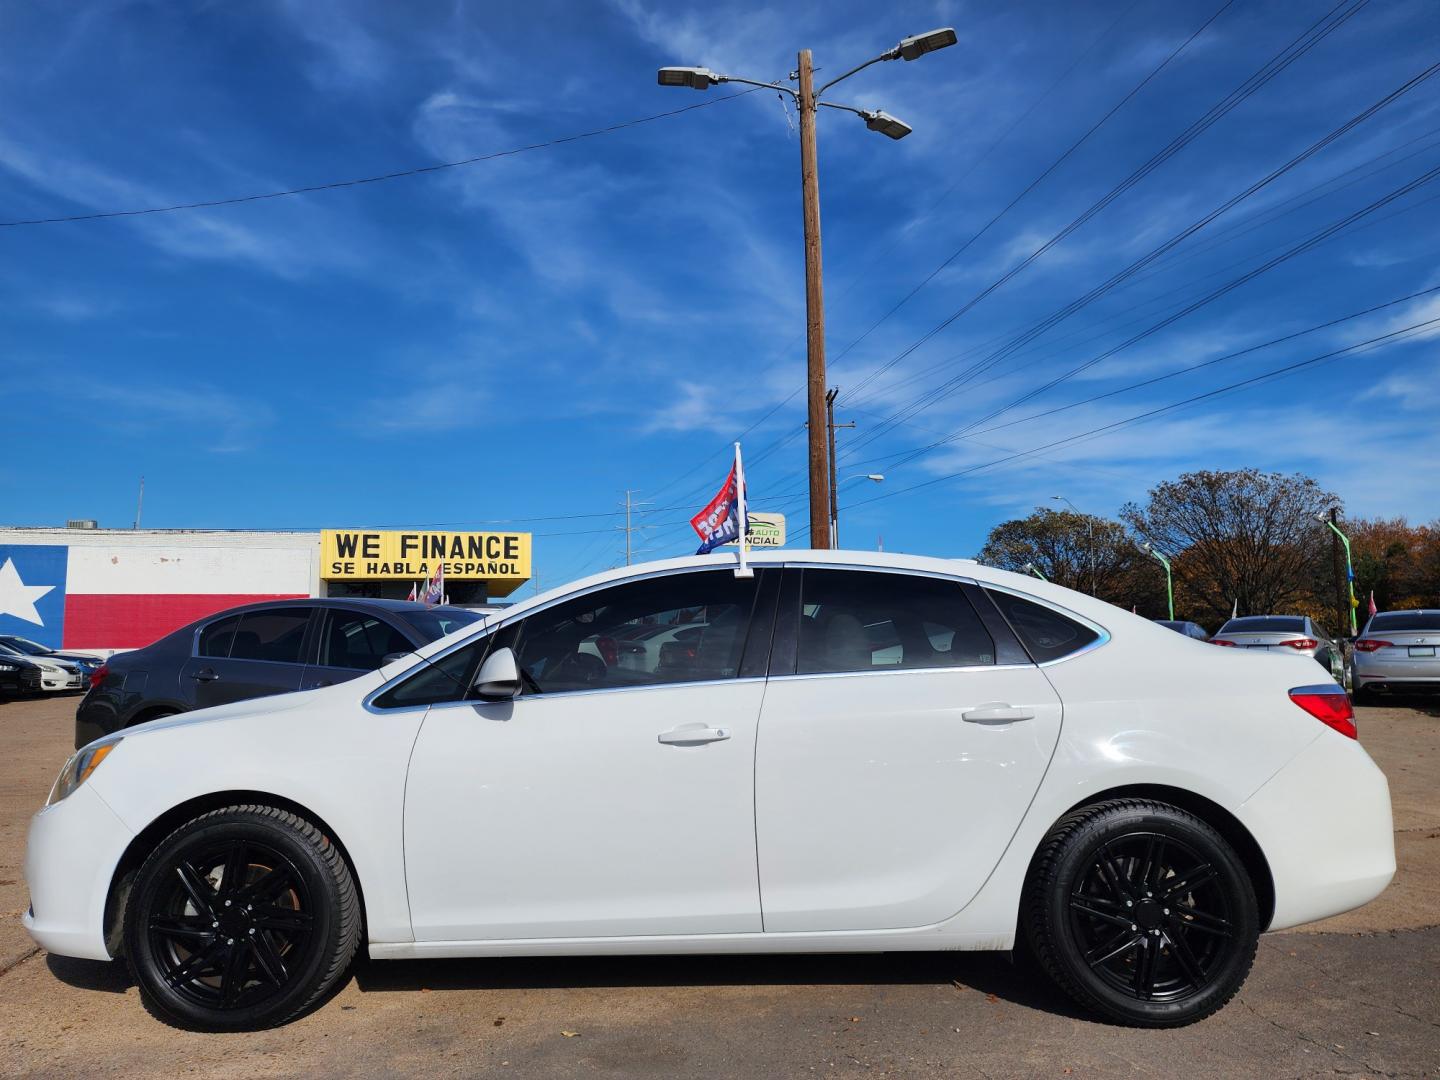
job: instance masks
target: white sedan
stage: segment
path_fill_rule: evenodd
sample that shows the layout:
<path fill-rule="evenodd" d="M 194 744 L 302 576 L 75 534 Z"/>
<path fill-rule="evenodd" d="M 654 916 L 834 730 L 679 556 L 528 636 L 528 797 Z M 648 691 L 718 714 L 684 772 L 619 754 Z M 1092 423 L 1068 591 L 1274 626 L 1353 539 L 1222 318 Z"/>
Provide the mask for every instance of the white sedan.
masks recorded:
<path fill-rule="evenodd" d="M 1388 783 L 1359 744 L 1347 696 L 1303 657 L 1212 648 L 1078 592 L 967 562 L 871 553 L 779 551 L 756 556 L 753 577 L 737 576 L 732 556 L 705 556 L 620 569 L 535 598 L 346 684 L 160 719 L 87 745 L 66 764 L 28 836 L 29 933 L 50 952 L 101 960 L 124 955 L 150 1007 L 173 1022 L 201 1029 L 247 1029 L 288 1021 L 324 997 L 363 945 L 373 959 L 585 954 L 1029 949 L 1057 984 L 1094 1011 L 1127 1024 L 1174 1027 L 1214 1013 L 1240 989 L 1262 933 L 1340 913 L 1377 897 L 1395 871 Z M 706 623 L 698 645 L 651 671 L 602 663 L 582 643 L 682 617 Z"/>

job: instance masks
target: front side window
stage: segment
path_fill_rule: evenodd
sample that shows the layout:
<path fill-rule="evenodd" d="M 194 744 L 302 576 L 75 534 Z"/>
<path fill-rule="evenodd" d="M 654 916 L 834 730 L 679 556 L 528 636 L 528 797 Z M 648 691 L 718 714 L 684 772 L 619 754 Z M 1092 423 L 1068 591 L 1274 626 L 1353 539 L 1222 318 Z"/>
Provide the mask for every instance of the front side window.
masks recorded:
<path fill-rule="evenodd" d="M 247 612 L 241 616 L 239 627 L 234 633 L 229 655 L 231 659 L 255 660 L 280 663 L 299 663 L 306 628 L 311 613 L 307 608 L 279 608 Z"/>
<path fill-rule="evenodd" d="M 482 637 L 435 660 L 425 660 L 404 680 L 377 697 L 373 703 L 380 708 L 397 708 L 421 706 L 465 699 L 476 672 L 490 642 L 490 638 Z"/>
<path fill-rule="evenodd" d="M 1071 655 L 1098 640 L 1099 634 L 1093 629 L 1049 607 L 1000 590 L 991 589 L 987 591 L 1036 663 L 1043 663 Z"/>
<path fill-rule="evenodd" d="M 993 640 L 957 582 L 912 575 L 849 570 L 805 569 L 802 581 L 797 673 L 805 674 L 992 665 L 996 662 Z"/>
<path fill-rule="evenodd" d="M 756 593 L 756 579 L 738 579 L 728 569 L 657 577 L 606 588 L 552 606 L 501 630 L 497 645 L 513 648 L 529 691 L 543 693 L 670 684 L 736 678 Z"/>
<path fill-rule="evenodd" d="M 409 653 L 413 648 L 411 642 L 392 625 L 375 615 L 356 611 L 332 610 L 326 615 L 326 629 L 320 640 L 319 665 L 364 670 L 374 670 L 384 665 L 386 656 L 395 653 Z"/>

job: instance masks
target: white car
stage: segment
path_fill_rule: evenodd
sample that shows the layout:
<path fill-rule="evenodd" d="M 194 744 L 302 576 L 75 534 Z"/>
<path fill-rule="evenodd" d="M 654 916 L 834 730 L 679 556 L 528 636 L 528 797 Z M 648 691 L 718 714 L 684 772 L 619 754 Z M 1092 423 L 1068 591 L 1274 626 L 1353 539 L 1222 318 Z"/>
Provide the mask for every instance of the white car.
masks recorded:
<path fill-rule="evenodd" d="M 737 577 L 732 556 L 694 557 L 616 570 L 534 598 L 346 684 L 159 719 L 87 745 L 66 764 L 29 832 L 27 929 L 50 952 L 102 960 L 123 954 L 151 1008 L 177 1024 L 209 1030 L 281 1024 L 323 999 L 363 944 L 373 959 L 517 955 L 1030 949 L 1055 982 L 1091 1009 L 1123 1023 L 1173 1027 L 1213 1013 L 1239 990 L 1262 933 L 1311 921 L 1369 902 L 1395 870 L 1388 783 L 1359 744 L 1347 696 L 1303 657 L 1213 648 L 1077 592 L 973 563 L 876 553 L 780 551 L 754 555 L 754 577 Z M 651 672 L 596 663 L 582 642 L 639 622 L 675 622 L 680 612 L 707 625 L 698 645 Z"/>
<path fill-rule="evenodd" d="M 0 643 L 0 655 L 17 656 L 41 668 L 41 689 L 48 692 L 58 692 L 78 690 L 84 688 L 86 684 L 85 677 L 80 666 L 72 661 L 46 656 L 31 655 L 17 648 Z"/>

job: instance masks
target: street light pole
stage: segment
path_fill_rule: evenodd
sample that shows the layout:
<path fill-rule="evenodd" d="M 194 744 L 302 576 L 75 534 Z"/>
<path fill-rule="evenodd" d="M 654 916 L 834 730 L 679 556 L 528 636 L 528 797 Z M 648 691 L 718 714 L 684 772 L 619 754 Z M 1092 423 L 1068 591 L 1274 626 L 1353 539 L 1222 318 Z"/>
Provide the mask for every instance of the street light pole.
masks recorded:
<path fill-rule="evenodd" d="M 1170 621 L 1175 621 L 1173 590 L 1173 580 L 1171 564 L 1169 559 L 1155 548 L 1147 541 L 1141 545 L 1142 549 L 1159 561 L 1164 567 L 1166 574 L 1167 586 L 1168 616 Z"/>
<path fill-rule="evenodd" d="M 902 39 L 896 46 L 851 69 L 817 89 L 813 87 L 813 61 L 810 49 L 799 50 L 796 71 L 791 75 L 798 87 L 720 74 L 701 67 L 666 67 L 658 70 L 658 84 L 703 90 L 726 81 L 788 93 L 796 103 L 800 127 L 802 202 L 804 233 L 807 328 L 807 399 L 810 542 L 814 549 L 831 547 L 831 479 L 827 461 L 825 332 L 816 133 L 817 112 L 820 105 L 855 114 L 865 121 L 867 128 L 897 140 L 911 133 L 910 127 L 890 114 L 821 100 L 828 89 L 873 64 L 893 60 L 909 61 L 957 43 L 955 29 L 946 27 Z"/>
<path fill-rule="evenodd" d="M 1338 516 L 1338 508 L 1333 508 L 1329 511 L 1318 515 L 1319 519 L 1331 529 L 1340 540 L 1344 548 L 1349 612 L 1349 620 L 1352 639 L 1358 635 L 1358 628 L 1356 610 L 1358 606 L 1354 585 L 1355 575 L 1354 575 L 1350 540 L 1346 534 L 1339 529 L 1336 520 Z"/>
<path fill-rule="evenodd" d="M 1087 526 L 1087 543 L 1089 548 L 1090 564 L 1092 580 L 1092 596 L 1098 597 L 1098 579 L 1097 554 L 1094 540 L 1093 529 L 1094 519 L 1089 515 L 1085 514 L 1066 497 L 1057 495 L 1050 498 L 1055 501 L 1061 501 L 1065 503 L 1077 514 L 1085 518 Z"/>
<path fill-rule="evenodd" d="M 867 479 L 877 484 L 885 481 L 885 475 L 878 473 L 857 474 L 844 478 L 844 482 L 857 479 Z M 833 512 L 831 524 L 834 545 L 838 550 L 839 544 L 838 504 L 836 504 Z M 838 487 L 834 479 L 833 462 L 832 458 L 831 466 L 832 500 L 836 498 Z"/>

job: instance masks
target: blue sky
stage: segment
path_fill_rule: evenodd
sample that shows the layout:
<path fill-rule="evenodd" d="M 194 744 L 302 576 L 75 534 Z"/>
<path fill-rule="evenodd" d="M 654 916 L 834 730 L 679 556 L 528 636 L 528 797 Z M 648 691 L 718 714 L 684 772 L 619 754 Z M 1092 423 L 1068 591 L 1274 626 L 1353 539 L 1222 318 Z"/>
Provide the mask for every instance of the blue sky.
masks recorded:
<path fill-rule="evenodd" d="M 1099 402 L 1084 399 L 1439 285 L 1440 181 L 1428 184 L 1161 331 L 977 426 L 976 422 L 1440 163 L 1440 77 L 1422 84 L 1022 350 L 976 372 L 970 366 L 1199 218 L 1434 62 L 1440 27 L 1427 0 L 1372 3 L 1085 225 L 893 366 L 885 366 L 1092 204 L 1333 6 L 1238 0 L 1040 185 L 894 314 L 845 351 L 1212 15 L 1221 1 L 985 4 L 333 3 L 114 3 L 8 5 L 0 13 L 0 220 L 166 205 L 359 177 L 527 145 L 708 100 L 655 85 L 655 67 L 680 62 L 767 79 L 784 77 L 804 44 L 834 74 L 924 28 L 956 25 L 959 46 L 915 62 L 871 67 L 830 96 L 905 118 L 915 134 L 891 143 L 839 111 L 821 114 L 820 155 L 832 383 L 841 387 L 841 476 L 881 470 L 886 482 L 842 484 L 846 544 L 949 555 L 972 555 L 992 525 L 1063 493 L 1083 509 L 1107 514 L 1182 470 L 1247 466 L 1312 473 L 1358 515 L 1437 516 L 1437 335 L 1418 334 L 1278 380 L 908 492 L 909 488 L 1440 315 L 1439 293 Z M 615 563 L 624 549 L 616 524 L 613 513 L 628 487 L 650 512 L 636 545 L 658 556 L 694 550 L 686 518 L 719 486 L 727 444 L 744 431 L 753 506 L 787 511 L 797 540 L 803 533 L 803 275 L 795 120 L 773 93 L 760 92 L 612 134 L 412 179 L 201 211 L 0 229 L 0 383 L 6 403 L 0 493 L 5 522 L 130 524 L 138 476 L 146 476 L 145 525 L 160 527 L 476 526 L 502 518 L 534 531 L 542 585 Z M 968 372 L 955 391 L 915 411 L 916 396 Z M 969 425 L 973 433 L 906 461 L 908 452 Z"/>

